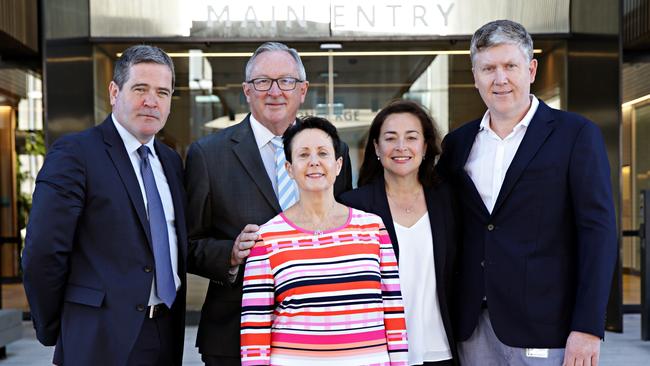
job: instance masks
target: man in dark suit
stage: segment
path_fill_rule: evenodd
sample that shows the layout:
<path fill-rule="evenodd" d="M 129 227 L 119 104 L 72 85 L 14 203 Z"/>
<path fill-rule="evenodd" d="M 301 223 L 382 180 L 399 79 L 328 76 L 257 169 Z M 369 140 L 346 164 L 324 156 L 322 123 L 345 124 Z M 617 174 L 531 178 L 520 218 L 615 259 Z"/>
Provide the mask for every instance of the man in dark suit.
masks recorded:
<path fill-rule="evenodd" d="M 284 169 L 284 154 L 280 137 L 291 124 L 296 123 L 297 110 L 304 101 L 308 86 L 304 67 L 296 50 L 280 43 L 268 42 L 258 48 L 246 65 L 243 87 L 251 112 L 242 122 L 191 144 L 186 163 L 186 185 L 188 193 L 189 250 L 188 271 L 211 280 L 202 310 L 196 344 L 206 365 L 240 365 L 240 327 L 243 263 L 256 239 L 258 227 L 291 205 L 296 199 L 297 190 Z M 343 150 L 344 164 L 335 184 L 335 195 L 351 189 L 351 175 L 347 144 Z"/>
<path fill-rule="evenodd" d="M 502 20 L 486 24 L 474 33 L 470 47 L 475 84 L 488 109 L 483 118 L 466 124 L 448 135 L 443 142 L 443 153 L 437 168 L 458 191 L 464 236 L 460 250 L 456 313 L 461 364 L 466 365 L 575 365 L 594 365 L 598 363 L 600 340 L 603 336 L 607 301 L 617 254 L 617 239 L 608 160 L 600 130 L 584 117 L 551 108 L 529 93 L 536 74 L 537 61 L 533 59 L 532 39 L 522 25 L 511 21 Z"/>
<path fill-rule="evenodd" d="M 174 66 L 168 55 L 156 47 L 140 45 L 127 49 L 117 61 L 109 89 L 112 112 L 102 124 L 79 133 L 63 137 L 54 143 L 38 176 L 23 255 L 24 283 L 38 340 L 46 346 L 56 345 L 53 362 L 58 365 L 181 365 L 184 335 L 186 252 L 185 198 L 182 183 L 182 162 L 178 154 L 153 137 L 164 127 L 169 113 L 174 83 Z"/>

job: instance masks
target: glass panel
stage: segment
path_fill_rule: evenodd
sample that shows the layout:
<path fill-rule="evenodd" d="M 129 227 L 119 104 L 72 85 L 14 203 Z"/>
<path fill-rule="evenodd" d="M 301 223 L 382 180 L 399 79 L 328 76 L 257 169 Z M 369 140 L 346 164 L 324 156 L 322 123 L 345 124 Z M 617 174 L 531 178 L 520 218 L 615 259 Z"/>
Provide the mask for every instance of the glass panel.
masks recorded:
<path fill-rule="evenodd" d="M 437 55 L 431 62 L 426 69 L 410 87 L 403 97 L 407 99 L 416 101 L 427 108 L 436 123 L 437 130 L 441 135 L 445 135 L 448 131 L 449 127 L 449 110 L 448 106 L 449 96 L 449 55 Z"/>
<path fill-rule="evenodd" d="M 650 190 L 650 147 L 647 143 L 650 138 L 650 103 L 636 107 L 631 111 L 624 111 L 624 120 L 631 120 L 630 137 L 626 140 L 631 142 L 632 161 L 630 166 L 624 166 L 622 171 L 623 195 L 623 204 L 630 207 L 629 214 L 624 213 L 622 218 L 624 230 L 637 230 L 641 222 L 640 201 L 641 190 Z M 636 237 L 628 237 L 623 242 L 623 286 L 624 304 L 640 304 L 640 288 L 641 254 L 640 239 Z M 626 193 L 626 189 L 630 190 Z"/>
<path fill-rule="evenodd" d="M 626 231 L 638 230 L 638 217 L 637 213 L 638 207 L 636 207 L 638 200 L 636 190 L 636 179 L 634 179 L 636 169 L 634 165 L 635 143 L 633 137 L 633 131 L 634 121 L 632 120 L 634 113 L 633 107 L 623 107 L 622 131 L 621 178 L 621 230 Z M 639 238 L 634 236 L 622 236 L 621 240 L 622 250 L 623 304 L 627 305 L 640 304 L 640 284 L 639 271 L 635 267 L 637 253 L 635 249 L 639 246 Z"/>

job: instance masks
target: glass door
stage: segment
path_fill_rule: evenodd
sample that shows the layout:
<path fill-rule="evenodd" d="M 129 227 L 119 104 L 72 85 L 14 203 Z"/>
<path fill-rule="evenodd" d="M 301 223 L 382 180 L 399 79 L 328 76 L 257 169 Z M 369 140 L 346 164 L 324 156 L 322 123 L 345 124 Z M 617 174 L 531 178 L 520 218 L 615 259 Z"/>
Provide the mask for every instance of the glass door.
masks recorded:
<path fill-rule="evenodd" d="M 637 231 L 641 223 L 641 191 L 650 189 L 650 146 L 647 142 L 650 138 L 650 102 L 645 101 L 631 106 L 624 106 L 624 139 L 630 143 L 623 151 L 622 184 L 623 188 L 622 193 L 623 198 L 622 217 L 622 228 L 624 233 L 622 249 L 623 275 L 623 303 L 627 306 L 635 307 L 640 305 L 641 274 L 641 244 Z"/>

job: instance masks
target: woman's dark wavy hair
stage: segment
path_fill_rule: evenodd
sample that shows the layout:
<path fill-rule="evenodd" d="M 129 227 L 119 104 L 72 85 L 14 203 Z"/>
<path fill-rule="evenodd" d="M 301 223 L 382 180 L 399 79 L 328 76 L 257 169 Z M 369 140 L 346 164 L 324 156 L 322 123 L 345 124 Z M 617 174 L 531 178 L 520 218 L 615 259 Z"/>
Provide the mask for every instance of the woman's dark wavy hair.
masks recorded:
<path fill-rule="evenodd" d="M 397 100 L 390 103 L 375 116 L 370 127 L 364 155 L 364 159 L 360 169 L 358 181 L 358 186 L 362 186 L 370 183 L 377 178 L 383 175 L 383 167 L 377 157 L 374 145 L 378 140 L 381 128 L 388 116 L 398 113 L 409 113 L 417 117 L 420 122 L 424 136 L 424 141 L 427 146 L 425 154 L 426 158 L 422 162 L 419 168 L 418 177 L 420 183 L 425 187 L 430 187 L 436 184 L 439 180 L 435 172 L 435 165 L 436 157 L 442 152 L 439 146 L 440 136 L 435 127 L 433 119 L 426 110 L 422 106 L 415 102 L 407 100 Z"/>
<path fill-rule="evenodd" d="M 342 156 L 341 145 L 340 139 L 335 126 L 330 122 L 327 119 L 315 116 L 309 116 L 299 120 L 299 121 L 288 128 L 283 135 L 283 141 L 286 160 L 290 163 L 292 163 L 292 158 L 291 154 L 292 142 L 295 136 L 300 132 L 307 129 L 317 129 L 323 131 L 331 138 L 335 154 L 335 158 L 337 159 Z"/>

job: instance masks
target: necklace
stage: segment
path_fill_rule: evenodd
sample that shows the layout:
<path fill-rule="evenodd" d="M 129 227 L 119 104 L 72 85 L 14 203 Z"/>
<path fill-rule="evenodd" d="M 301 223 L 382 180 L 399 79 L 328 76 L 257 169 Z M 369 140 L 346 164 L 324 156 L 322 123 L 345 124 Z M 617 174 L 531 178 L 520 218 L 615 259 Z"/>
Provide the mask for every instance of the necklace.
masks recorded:
<path fill-rule="evenodd" d="M 328 229 L 333 225 L 334 220 L 335 219 L 331 216 L 335 214 L 334 209 L 337 201 L 333 201 L 327 210 L 327 215 L 323 218 L 317 222 L 315 222 L 312 220 L 307 220 L 308 215 L 307 215 L 302 202 L 297 205 L 298 210 L 297 214 L 298 220 L 295 221 L 301 222 L 301 226 L 305 228 L 314 232 L 314 236 L 318 236 L 322 235 L 324 231 Z"/>
<path fill-rule="evenodd" d="M 421 189 L 418 189 L 413 198 L 409 204 L 405 205 L 397 201 L 391 194 L 387 192 L 387 196 L 390 202 L 391 203 L 398 209 L 403 210 L 408 214 L 412 213 L 414 210 L 419 198 L 422 191 Z"/>

